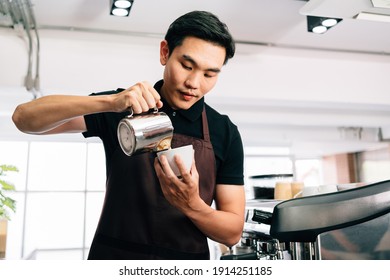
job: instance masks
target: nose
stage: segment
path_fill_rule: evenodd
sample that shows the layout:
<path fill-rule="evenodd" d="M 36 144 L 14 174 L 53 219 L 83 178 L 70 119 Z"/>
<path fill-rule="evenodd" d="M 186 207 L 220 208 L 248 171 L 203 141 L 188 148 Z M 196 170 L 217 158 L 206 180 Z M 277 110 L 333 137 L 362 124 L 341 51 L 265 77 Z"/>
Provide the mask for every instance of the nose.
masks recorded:
<path fill-rule="evenodd" d="M 200 82 L 200 74 L 196 73 L 191 73 L 187 78 L 185 82 L 185 86 L 190 89 L 195 89 L 199 88 Z"/>

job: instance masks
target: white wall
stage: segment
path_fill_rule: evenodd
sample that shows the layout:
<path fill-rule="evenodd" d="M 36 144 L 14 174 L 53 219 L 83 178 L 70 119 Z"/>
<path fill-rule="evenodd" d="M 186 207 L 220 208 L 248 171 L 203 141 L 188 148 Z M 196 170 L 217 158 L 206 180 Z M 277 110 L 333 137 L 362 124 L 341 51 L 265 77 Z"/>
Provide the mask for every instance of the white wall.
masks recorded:
<path fill-rule="evenodd" d="M 240 54 L 229 63 L 229 67 L 222 79 L 224 88 L 230 95 L 238 92 L 244 97 L 254 97 L 268 99 L 310 101 L 345 102 L 376 104 L 390 104 L 390 85 L 387 81 L 390 68 L 390 56 L 380 56 L 307 50 L 265 47 L 254 47 L 258 53 L 252 54 Z M 240 78 L 235 77 L 239 72 Z"/>
<path fill-rule="evenodd" d="M 390 127 L 390 84 L 387 77 L 390 72 L 390 56 L 385 56 L 329 51 L 294 49 L 259 46 L 237 45 L 237 55 L 229 62 L 221 74 L 219 84 L 205 99 L 223 113 L 227 113 L 240 127 L 245 143 L 252 145 L 270 144 L 295 145 L 301 145 L 289 131 L 300 128 L 299 133 L 309 135 L 316 129 L 315 135 L 321 138 L 318 128 L 329 136 L 334 134 L 334 141 L 339 137 L 335 127 L 340 126 Z M 140 80 L 148 80 L 153 83 L 161 77 L 163 69 L 159 62 L 159 43 L 161 38 L 132 37 L 128 36 L 64 31 L 40 30 L 40 76 L 41 94 L 65 93 L 86 95 L 91 92 L 130 86 Z M 0 104 L 1 113 L 11 112 L 20 99 L 31 99 L 32 95 L 23 89 L 23 80 L 27 72 L 28 52 L 27 43 L 12 30 L 0 29 L 0 98 L 9 100 Z M 319 141 L 319 139 L 310 139 L 307 141 Z"/>
<path fill-rule="evenodd" d="M 226 96 L 255 98 L 285 100 L 314 101 L 347 102 L 377 104 L 390 104 L 390 85 L 387 81 L 390 70 L 390 56 L 386 55 L 382 56 L 335 52 L 256 46 L 238 45 L 236 57 L 230 61 L 221 76 L 218 88 Z M 138 80 L 148 80 L 153 81 L 161 77 L 162 68 L 159 62 L 159 43 L 162 38 L 153 38 L 61 31 L 40 30 L 40 71 L 42 90 L 59 88 L 87 92 L 115 87 L 131 85 Z M 1 48 L 0 57 L 1 65 L 0 86 L 21 86 L 27 67 L 27 43 L 11 30 L 0 29 L 0 42 Z"/>

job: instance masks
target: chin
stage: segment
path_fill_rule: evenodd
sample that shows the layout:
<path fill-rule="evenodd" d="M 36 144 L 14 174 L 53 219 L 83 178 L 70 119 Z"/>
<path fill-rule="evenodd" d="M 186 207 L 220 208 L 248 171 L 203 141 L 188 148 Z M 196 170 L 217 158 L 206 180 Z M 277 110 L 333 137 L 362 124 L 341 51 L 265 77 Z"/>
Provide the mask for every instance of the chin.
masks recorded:
<path fill-rule="evenodd" d="M 181 103 L 177 105 L 179 105 L 178 107 L 182 110 L 186 110 L 192 107 L 195 103 L 193 102 L 179 102 Z"/>
<path fill-rule="evenodd" d="M 172 108 L 175 108 L 181 110 L 186 110 L 190 108 L 199 100 L 194 101 L 196 102 L 191 101 L 187 101 L 179 99 L 175 100 L 174 99 L 174 103 Z"/>

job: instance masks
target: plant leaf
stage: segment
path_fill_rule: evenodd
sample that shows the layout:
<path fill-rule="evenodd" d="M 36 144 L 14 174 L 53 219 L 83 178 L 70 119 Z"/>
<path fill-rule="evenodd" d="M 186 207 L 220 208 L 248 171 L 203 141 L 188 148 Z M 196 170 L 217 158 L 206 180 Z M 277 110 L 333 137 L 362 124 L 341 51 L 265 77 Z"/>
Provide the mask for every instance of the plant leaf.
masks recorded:
<path fill-rule="evenodd" d="M 8 197 L 7 197 L 3 200 L 3 204 L 13 211 L 14 213 L 16 209 L 16 201 Z"/>
<path fill-rule="evenodd" d="M 1 173 L 9 171 L 13 172 L 17 172 L 19 171 L 17 167 L 16 166 L 3 164 L 4 165 L 0 165 L 0 169 L 1 168 L 3 172 L 1 172 Z"/>
<path fill-rule="evenodd" d="M 13 211 L 14 213 L 16 210 L 16 201 L 6 196 L 5 196 L 3 191 L 13 191 L 15 190 L 15 186 L 11 183 L 0 179 L 0 218 L 4 218 L 8 220 L 10 220 L 8 209 Z M 19 171 L 17 167 L 16 166 L 3 164 L 4 165 L 0 165 L 0 176 L 3 177 L 7 175 L 7 172 L 17 172 Z"/>
<path fill-rule="evenodd" d="M 10 220 L 10 218 L 6 210 L 0 207 L 0 219 L 2 218 L 6 218 L 4 219 Z"/>
<path fill-rule="evenodd" d="M 6 181 L 2 180 L 0 180 L 0 184 L 2 185 L 2 189 L 8 191 L 13 191 L 15 190 L 15 186 L 12 184 Z"/>

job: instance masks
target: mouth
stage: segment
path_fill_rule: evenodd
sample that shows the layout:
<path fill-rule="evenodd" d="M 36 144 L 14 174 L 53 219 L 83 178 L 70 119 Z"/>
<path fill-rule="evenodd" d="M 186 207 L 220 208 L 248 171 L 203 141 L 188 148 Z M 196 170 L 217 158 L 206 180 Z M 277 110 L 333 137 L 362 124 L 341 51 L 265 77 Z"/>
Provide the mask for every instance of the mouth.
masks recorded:
<path fill-rule="evenodd" d="M 196 98 L 196 95 L 192 93 L 186 92 L 184 92 L 180 91 L 181 96 L 182 96 L 185 101 L 189 101 L 193 99 L 194 98 Z"/>

